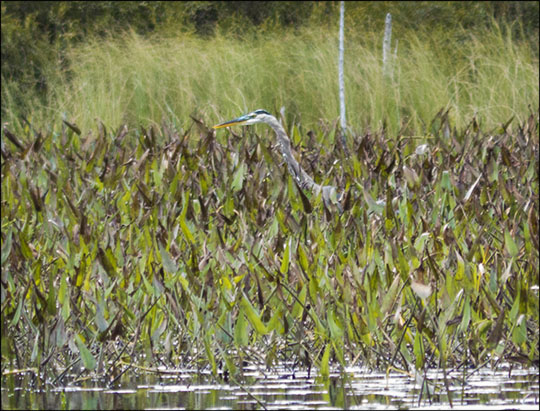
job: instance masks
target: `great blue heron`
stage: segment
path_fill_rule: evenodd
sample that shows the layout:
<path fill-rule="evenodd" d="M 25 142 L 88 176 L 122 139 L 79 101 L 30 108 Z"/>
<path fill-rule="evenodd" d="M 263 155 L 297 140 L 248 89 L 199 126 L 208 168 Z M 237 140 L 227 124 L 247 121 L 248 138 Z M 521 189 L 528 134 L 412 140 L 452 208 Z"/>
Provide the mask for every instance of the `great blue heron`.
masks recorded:
<path fill-rule="evenodd" d="M 273 115 L 262 109 L 258 109 L 248 114 L 241 116 L 229 121 L 213 126 L 214 129 L 233 126 L 234 125 L 249 125 L 259 123 L 267 123 L 275 132 L 278 139 L 278 144 L 283 157 L 288 166 L 289 171 L 298 184 L 301 189 L 306 189 L 310 190 L 317 195 L 320 193 L 325 204 L 329 208 L 332 204 L 336 205 L 340 212 L 342 211 L 340 203 L 343 197 L 343 193 L 338 193 L 335 187 L 330 185 L 321 186 L 314 181 L 299 164 L 291 152 L 291 142 L 281 124 Z"/>

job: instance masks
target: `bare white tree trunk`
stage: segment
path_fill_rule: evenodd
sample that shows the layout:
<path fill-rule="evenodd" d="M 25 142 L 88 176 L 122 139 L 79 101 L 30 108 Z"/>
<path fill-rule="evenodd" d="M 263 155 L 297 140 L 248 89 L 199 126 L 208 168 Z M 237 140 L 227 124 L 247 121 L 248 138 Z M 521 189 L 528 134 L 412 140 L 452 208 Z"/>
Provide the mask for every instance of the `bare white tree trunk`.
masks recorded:
<path fill-rule="evenodd" d="M 392 64 L 390 60 L 391 58 L 390 52 L 392 29 L 392 24 L 391 13 L 387 13 L 385 21 L 385 29 L 383 43 L 383 75 L 385 76 L 392 77 Z"/>
<path fill-rule="evenodd" d="M 344 1 L 341 1 L 340 16 L 339 48 L 339 82 L 340 104 L 340 117 L 342 133 L 345 133 L 346 127 L 345 104 L 344 77 L 343 60 L 344 62 Z"/>
<path fill-rule="evenodd" d="M 341 131 L 339 137 L 340 142 L 343 149 L 346 155 L 348 155 L 348 151 L 346 143 L 346 129 L 347 131 L 345 108 L 344 72 L 344 14 L 345 10 L 344 1 L 341 1 L 340 14 L 340 22 L 339 45 L 339 60 L 338 64 L 339 82 L 340 106 L 340 115 Z"/>

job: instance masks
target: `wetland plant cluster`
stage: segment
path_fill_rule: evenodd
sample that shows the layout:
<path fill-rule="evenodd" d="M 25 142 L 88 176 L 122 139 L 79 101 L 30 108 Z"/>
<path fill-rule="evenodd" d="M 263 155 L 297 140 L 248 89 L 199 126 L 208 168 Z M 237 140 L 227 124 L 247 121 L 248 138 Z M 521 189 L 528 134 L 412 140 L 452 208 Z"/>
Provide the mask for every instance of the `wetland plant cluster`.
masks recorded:
<path fill-rule="evenodd" d="M 333 366 L 358 366 L 410 371 L 436 367 L 453 370 L 503 362 L 538 365 L 539 352 L 538 112 L 520 124 L 484 131 L 474 118 L 460 131 L 450 123 L 447 112 L 440 111 L 421 136 L 391 135 L 384 129 L 348 135 L 345 150 L 334 126 L 321 123 L 317 130 L 303 131 L 300 123 L 286 126 L 303 167 L 316 181 L 339 186 L 346 191 L 343 214 L 327 209 L 319 197 L 299 191 L 278 153 L 272 131 L 264 126 L 215 132 L 197 118 L 187 131 L 168 125 L 110 130 L 103 125 L 84 131 L 68 121 L 48 131 L 36 130 L 28 123 L 22 135 L 5 125 L 2 131 L 2 191 L 1 304 L 3 372 L 30 371 L 40 382 L 65 383 L 68 376 L 101 375 L 112 381 L 130 366 L 209 369 L 216 376 L 236 378 L 247 362 L 271 367 L 284 361 L 328 376 Z"/>

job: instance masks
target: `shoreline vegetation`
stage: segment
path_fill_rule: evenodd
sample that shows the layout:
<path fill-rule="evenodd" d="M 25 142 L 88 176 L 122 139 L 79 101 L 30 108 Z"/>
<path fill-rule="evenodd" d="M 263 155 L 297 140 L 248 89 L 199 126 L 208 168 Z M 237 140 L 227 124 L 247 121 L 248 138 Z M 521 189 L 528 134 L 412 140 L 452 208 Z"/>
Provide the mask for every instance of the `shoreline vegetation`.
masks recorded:
<path fill-rule="evenodd" d="M 382 76 L 381 53 L 385 13 L 375 7 L 371 15 L 382 15 L 380 25 L 371 19 L 357 20 L 366 9 L 352 7 L 346 20 L 345 79 L 349 129 L 343 147 L 338 137 L 337 26 L 323 19 L 323 7 L 304 17 L 302 7 L 292 26 L 267 16 L 258 26 L 242 14 L 198 32 L 195 25 L 184 32 L 145 32 L 136 24 L 121 33 L 92 32 L 69 39 L 67 26 L 43 41 L 30 23 L 39 21 L 40 13 L 17 20 L 2 3 L 2 102 L 1 301 L 3 382 L 19 370 L 30 370 L 29 383 L 54 386 L 94 374 L 113 382 L 131 366 L 210 369 L 216 378 L 241 378 L 243 362 L 272 366 L 286 360 L 327 377 L 332 367 L 363 365 L 383 370 L 468 369 L 505 363 L 539 367 L 539 187 L 538 28 L 522 19 L 510 22 L 476 6 L 469 11 L 480 23 L 451 24 L 465 9 L 452 3 L 438 10 L 441 25 L 425 10 L 425 29 L 403 19 L 423 12 L 396 7 L 393 11 L 393 38 L 399 41 L 391 80 Z M 215 131 L 211 125 L 262 107 L 278 117 L 282 106 L 286 108 L 283 122 L 300 163 L 318 184 L 331 184 L 347 192 L 343 214 L 329 212 L 319 196 L 298 190 L 276 148 L 273 131 L 264 126 Z M 21 40 L 34 41 L 32 66 L 8 67 L 4 59 Z M 505 17 L 537 12 L 538 6 L 510 4 Z M 252 23 L 250 31 L 237 25 L 243 16 Z M 59 2 L 64 17 L 75 10 Z M 214 2 L 204 2 L 208 15 Z"/>

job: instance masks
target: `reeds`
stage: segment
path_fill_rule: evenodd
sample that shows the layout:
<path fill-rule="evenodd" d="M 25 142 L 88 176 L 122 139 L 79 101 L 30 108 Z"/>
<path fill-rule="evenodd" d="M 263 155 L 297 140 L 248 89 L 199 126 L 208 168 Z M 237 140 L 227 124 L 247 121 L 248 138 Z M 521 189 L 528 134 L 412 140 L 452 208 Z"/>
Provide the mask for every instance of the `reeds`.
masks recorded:
<path fill-rule="evenodd" d="M 24 91 L 28 98 L 22 106 L 14 96 L 21 93 L 18 85 L 4 79 L 2 88 L 4 120 L 18 127 L 21 123 L 19 113 L 33 118 L 35 124 L 65 117 L 85 128 L 91 128 L 96 118 L 107 124 L 127 123 L 132 126 L 165 120 L 185 126 L 193 114 L 215 121 L 263 107 L 276 113 L 282 105 L 306 127 L 313 127 L 321 118 L 330 121 L 339 117 L 337 74 L 337 33 L 305 29 L 296 33 L 267 34 L 264 38 L 254 35 L 248 39 L 226 38 L 218 35 L 210 40 L 188 36 L 144 39 L 131 32 L 121 37 L 91 40 L 67 51 L 67 67 L 48 76 L 49 91 L 46 105 L 36 104 L 29 89 Z M 377 129 L 384 123 L 393 134 L 407 124 L 413 134 L 425 132 L 425 122 L 442 108 L 450 109 L 450 116 L 457 127 L 463 128 L 473 116 L 488 128 L 497 126 L 513 117 L 520 123 L 538 103 L 538 55 L 537 44 L 513 41 L 510 28 L 493 24 L 489 30 L 446 32 L 442 30 L 430 33 L 398 30 L 395 35 L 400 45 L 394 64 L 394 72 L 390 81 L 382 74 L 381 33 L 352 30 L 346 35 L 345 84 L 351 127 L 358 130 L 368 128 Z"/>

